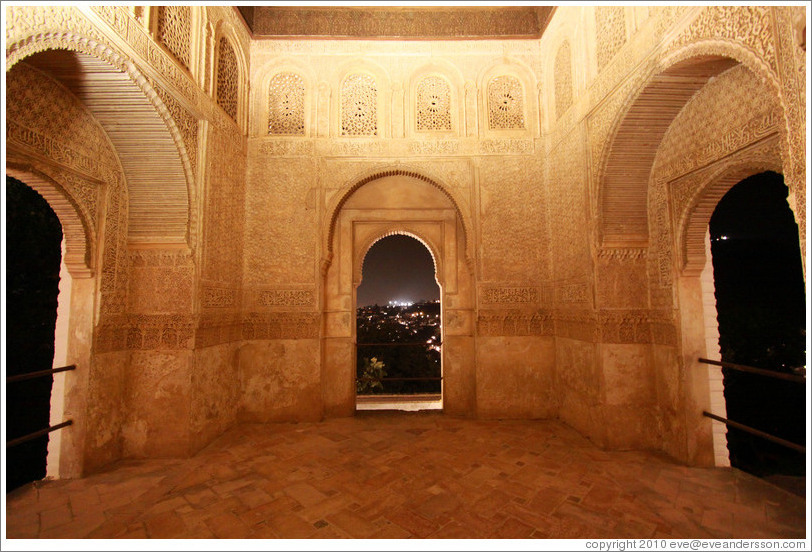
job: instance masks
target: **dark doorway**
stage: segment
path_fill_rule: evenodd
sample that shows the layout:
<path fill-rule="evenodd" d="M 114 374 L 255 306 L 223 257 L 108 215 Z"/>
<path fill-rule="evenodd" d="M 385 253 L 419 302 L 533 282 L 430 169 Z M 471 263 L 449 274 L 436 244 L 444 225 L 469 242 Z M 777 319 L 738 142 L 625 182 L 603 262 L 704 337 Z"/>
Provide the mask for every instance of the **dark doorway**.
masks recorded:
<path fill-rule="evenodd" d="M 722 360 L 785 373 L 800 373 L 806 362 L 806 333 L 805 293 L 797 225 L 786 200 L 788 192 L 781 174 L 765 172 L 746 179 L 734 186 L 720 201 L 710 221 L 710 234 Z M 805 445 L 805 385 L 731 370 L 723 369 L 727 418 L 801 445 Z M 805 475 L 804 454 L 733 428 L 728 428 L 728 447 L 732 466 L 781 484 Z"/>
<path fill-rule="evenodd" d="M 54 353 L 54 334 L 56 321 L 61 253 L 62 229 L 59 220 L 47 202 L 34 190 L 14 178 L 7 177 L 5 198 L 6 220 L 6 313 L 5 342 L 7 376 L 13 376 L 52 368 Z M 6 401 L 7 439 L 11 440 L 48 427 L 50 412 L 50 400 L 53 377 L 47 376 L 6 384 Z M 26 483 L 44 478 L 46 474 L 48 435 L 6 449 L 7 492 Z"/>
<path fill-rule="evenodd" d="M 388 397 L 404 405 L 402 398 L 419 396 L 427 402 L 440 401 L 442 388 L 441 379 L 441 318 L 440 289 L 436 281 L 434 262 L 427 247 L 415 238 L 403 235 L 392 235 L 379 240 L 369 250 L 364 260 L 361 285 L 357 289 L 356 341 L 357 345 L 356 389 L 359 399 L 365 396 Z"/>

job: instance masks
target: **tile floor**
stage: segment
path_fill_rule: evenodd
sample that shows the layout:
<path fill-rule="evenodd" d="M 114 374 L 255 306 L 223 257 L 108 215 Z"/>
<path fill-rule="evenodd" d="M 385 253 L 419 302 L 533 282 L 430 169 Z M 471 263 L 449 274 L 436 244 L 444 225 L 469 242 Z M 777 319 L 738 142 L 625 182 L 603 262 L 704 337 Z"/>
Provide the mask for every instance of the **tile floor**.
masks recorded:
<path fill-rule="evenodd" d="M 805 497 L 799 497 L 738 470 L 683 467 L 658 452 L 603 452 L 570 428 L 556 421 L 481 421 L 452 418 L 439 413 L 360 412 L 354 418 L 334 419 L 318 423 L 237 425 L 189 460 L 125 460 L 100 473 L 78 480 L 48 481 L 25 486 L 7 495 L 7 538 L 396 538 L 805 538 Z"/>

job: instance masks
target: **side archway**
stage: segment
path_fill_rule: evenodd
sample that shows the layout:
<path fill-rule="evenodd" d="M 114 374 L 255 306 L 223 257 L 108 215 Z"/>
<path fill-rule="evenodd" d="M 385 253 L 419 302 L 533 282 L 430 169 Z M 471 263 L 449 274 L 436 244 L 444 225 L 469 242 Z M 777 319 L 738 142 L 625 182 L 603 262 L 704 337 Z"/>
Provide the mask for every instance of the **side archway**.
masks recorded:
<path fill-rule="evenodd" d="M 128 188 L 129 210 L 128 238 L 130 242 L 155 243 L 194 243 L 191 206 L 194 202 L 194 175 L 184 138 L 169 109 L 149 80 L 134 63 L 111 47 L 76 33 L 66 32 L 37 36 L 19 42 L 7 61 L 7 72 L 23 60 L 50 75 L 78 98 L 101 124 L 118 154 Z M 121 105 L 128 105 L 128 124 L 121 124 Z M 144 143 L 150 143 L 148 150 L 143 147 Z M 156 189 L 156 182 L 160 182 L 160 190 Z"/>
<path fill-rule="evenodd" d="M 609 132 L 608 146 L 602 153 L 597 169 L 598 238 L 603 247 L 646 247 L 649 239 L 649 222 L 647 210 L 649 182 L 656 155 L 662 139 L 671 124 L 690 99 L 714 77 L 739 64 L 744 65 L 768 84 L 777 105 L 782 106 L 777 82 L 767 64 L 746 48 L 730 41 L 718 40 L 702 40 L 664 53 L 639 79 L 632 92 L 619 110 Z"/>
<path fill-rule="evenodd" d="M 61 224 L 65 242 L 65 253 L 63 261 L 73 278 L 87 278 L 93 276 L 95 268 L 95 237 L 86 219 L 80 214 L 71 198 L 63 188 L 46 175 L 38 171 L 6 164 L 6 174 L 26 184 L 46 200 L 53 210 Z"/>

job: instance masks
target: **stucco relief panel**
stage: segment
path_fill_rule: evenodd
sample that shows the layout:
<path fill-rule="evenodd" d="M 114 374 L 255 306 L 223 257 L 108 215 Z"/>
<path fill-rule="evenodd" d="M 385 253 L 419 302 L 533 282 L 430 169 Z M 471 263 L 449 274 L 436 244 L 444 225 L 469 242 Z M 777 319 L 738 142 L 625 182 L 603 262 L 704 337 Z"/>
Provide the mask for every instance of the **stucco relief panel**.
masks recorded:
<path fill-rule="evenodd" d="M 480 199 L 479 210 L 481 234 L 480 248 L 482 279 L 486 281 L 536 281 L 546 270 L 548 263 L 546 234 L 540 230 L 546 227 L 542 193 L 542 175 L 540 163 L 531 156 L 517 159 L 482 158 L 480 168 Z"/>
<path fill-rule="evenodd" d="M 203 256 L 202 277 L 212 282 L 227 283 L 232 287 L 238 287 L 241 280 L 245 184 L 244 180 L 245 158 L 242 151 L 235 147 L 229 136 L 212 127 L 209 134 L 208 151 L 209 159 L 218 160 L 210 165 L 204 212 L 204 228 L 205 242 Z"/>
<path fill-rule="evenodd" d="M 669 180 L 726 155 L 748 144 L 777 132 L 780 119 L 773 93 L 745 66 L 739 65 L 714 78 L 693 97 L 672 124 L 664 137 L 658 152 L 655 169 L 656 178 Z"/>
<path fill-rule="evenodd" d="M 587 275 L 591 272 L 586 197 L 586 182 L 583 155 L 582 133 L 576 130 L 567 135 L 563 141 L 550 154 L 548 165 L 550 169 L 549 185 L 550 189 L 548 195 L 552 254 L 555 261 L 553 269 L 555 279 L 565 285 L 576 283 L 582 286 L 586 283 Z M 580 302 L 586 298 L 578 297 L 576 302 Z"/>
<path fill-rule="evenodd" d="M 318 242 L 315 198 L 311 191 L 314 185 L 316 166 L 312 160 L 305 158 L 292 158 L 282 159 L 260 154 L 252 158 L 245 204 L 246 220 L 245 263 L 245 285 L 251 287 L 262 286 L 274 282 L 310 283 L 315 282 L 316 250 Z"/>

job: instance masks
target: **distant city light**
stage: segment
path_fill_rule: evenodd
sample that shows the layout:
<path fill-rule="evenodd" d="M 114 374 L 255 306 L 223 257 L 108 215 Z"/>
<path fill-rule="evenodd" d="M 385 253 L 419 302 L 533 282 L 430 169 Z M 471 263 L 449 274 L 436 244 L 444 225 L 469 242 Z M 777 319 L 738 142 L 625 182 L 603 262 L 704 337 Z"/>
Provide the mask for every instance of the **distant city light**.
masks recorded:
<path fill-rule="evenodd" d="M 729 236 L 723 235 L 719 237 L 714 239 L 713 241 L 717 241 L 725 240 L 725 241 L 730 239 Z"/>
<path fill-rule="evenodd" d="M 389 301 L 388 304 L 389 306 L 402 307 L 411 307 L 413 304 L 413 302 L 405 301 L 400 301 L 394 300 L 396 301 Z"/>

